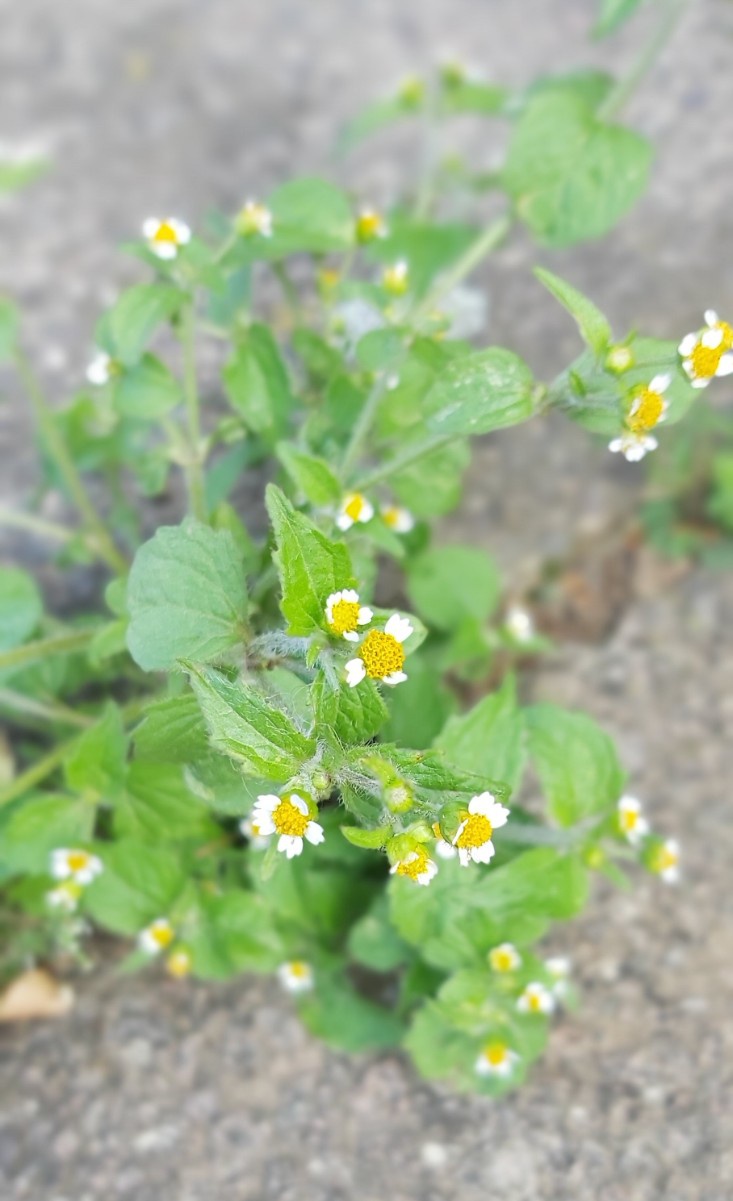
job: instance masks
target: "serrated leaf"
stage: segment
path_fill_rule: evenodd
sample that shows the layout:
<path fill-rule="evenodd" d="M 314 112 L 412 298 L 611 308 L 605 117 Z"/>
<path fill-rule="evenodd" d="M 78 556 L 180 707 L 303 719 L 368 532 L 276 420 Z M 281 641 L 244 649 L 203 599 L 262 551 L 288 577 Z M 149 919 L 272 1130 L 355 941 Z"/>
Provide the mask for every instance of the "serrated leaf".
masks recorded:
<path fill-rule="evenodd" d="M 523 716 L 516 703 L 515 686 L 512 677 L 507 677 L 499 691 L 483 698 L 467 714 L 451 717 L 435 741 L 435 748 L 443 752 L 448 760 L 458 768 L 504 782 L 514 793 L 521 779 L 525 760 Z"/>
<path fill-rule="evenodd" d="M 353 1052 L 384 1049 L 399 1044 L 403 1033 L 403 1024 L 395 1013 L 361 996 L 344 977 L 317 977 L 315 990 L 300 1004 L 300 1015 L 307 1028 L 333 1046 Z"/>
<path fill-rule="evenodd" d="M 160 762 L 189 763 L 207 753 L 209 744 L 206 726 L 196 697 L 189 693 L 149 704 L 141 721 L 133 733 L 136 754 L 139 759 L 148 759 Z"/>
<path fill-rule="evenodd" d="M 376 735 L 387 719 L 388 713 L 386 705 L 373 681 L 365 680 L 356 689 L 344 684 L 335 689 L 322 672 L 316 676 L 311 691 L 311 702 L 313 709 L 316 733 L 321 737 L 326 733 L 345 745 L 357 744 L 367 742 Z"/>
<path fill-rule="evenodd" d="M 185 297 L 179 289 L 167 284 L 155 283 L 137 285 L 124 292 L 115 304 L 99 321 L 96 331 L 96 342 L 114 358 L 127 366 L 133 366 L 139 361 L 146 346 L 158 327 L 170 318 L 181 306 Z"/>
<path fill-rule="evenodd" d="M 476 435 L 522 422 L 532 416 L 534 379 L 529 367 L 513 352 L 498 346 L 463 356 L 450 363 L 439 375 L 424 400 L 428 428 L 437 434 Z"/>
<path fill-rule="evenodd" d="M 270 705 L 262 694 L 240 681 L 234 682 L 212 669 L 198 668 L 189 664 L 187 668 L 209 732 L 211 745 L 239 762 L 248 774 L 283 782 L 292 777 L 315 752 L 316 742 L 299 731 L 283 711 Z"/>
<path fill-rule="evenodd" d="M 155 843 L 175 842 L 188 839 L 204 839 L 217 836 L 218 828 L 205 805 L 186 787 L 182 766 L 171 763 L 159 763 L 140 760 L 131 765 L 124 794 L 116 805 L 114 815 L 114 831 L 116 837 L 131 837 Z"/>
<path fill-rule="evenodd" d="M 232 535 L 227 530 L 216 531 L 201 523 L 189 521 L 178 527 L 160 527 L 154 536 L 137 551 L 129 576 L 127 598 L 130 621 L 127 637 L 128 648 L 136 662 L 146 671 L 172 669 L 183 657 L 205 662 L 219 657 L 243 638 L 247 608 L 246 588 L 242 560 Z"/>
<path fill-rule="evenodd" d="M 104 869 L 86 889 L 84 895 L 84 909 L 97 923 L 119 934 L 134 935 L 151 921 L 162 916 L 168 916 L 174 903 L 186 884 L 186 874 L 178 854 L 166 848 L 135 839 L 123 838 L 97 849 L 104 862 Z"/>
<path fill-rule="evenodd" d="M 443 630 L 453 630 L 468 616 L 482 621 L 488 619 L 498 603 L 501 583 L 497 568 L 489 556 L 483 552 L 465 546 L 447 546 L 428 549 L 413 559 L 408 568 L 407 583 L 408 595 L 418 614 L 430 625 Z"/>
<path fill-rule="evenodd" d="M 108 702 L 103 716 L 95 725 L 84 731 L 75 744 L 64 765 L 67 784 L 70 789 L 110 802 L 115 798 L 122 788 L 125 780 L 128 741 L 119 707 L 112 702 Z"/>
<path fill-rule="evenodd" d="M 567 711 L 551 705 L 536 705 L 525 711 L 530 756 L 543 788 L 551 815 L 561 826 L 569 826 L 587 817 L 608 812 L 620 797 L 626 776 L 619 762 L 614 744 L 607 734 L 586 714 Z"/>
<path fill-rule="evenodd" d="M 268 327 L 254 323 L 247 331 L 246 338 L 236 345 L 222 372 L 224 387 L 231 404 L 242 417 L 250 431 L 273 440 L 285 431 L 293 402 L 289 379 L 276 342 Z"/>
<path fill-rule="evenodd" d="M 275 447 L 277 456 L 298 490 L 309 503 L 317 507 L 333 506 L 341 499 L 342 487 L 326 461 L 316 456 L 300 450 L 290 443 L 282 442 Z"/>
<path fill-rule="evenodd" d="M 538 279 L 564 307 L 575 320 L 582 336 L 591 349 L 600 354 L 607 348 L 612 336 L 610 324 L 594 303 L 564 280 L 545 269 L 535 268 L 534 273 Z"/>
<path fill-rule="evenodd" d="M 307 635 L 324 627 L 326 601 L 333 592 L 354 586 L 349 554 L 344 544 L 331 541 L 304 515 L 296 511 L 281 491 L 273 485 L 269 485 L 266 492 L 267 509 L 273 526 L 277 548 L 274 558 L 277 565 L 282 589 L 281 610 L 288 623 L 288 632 L 293 635 Z"/>
<path fill-rule="evenodd" d="M 53 850 L 87 845 L 93 834 L 95 815 L 95 807 L 77 798 L 58 793 L 50 794 L 33 793 L 24 798 L 10 816 L 3 829 L 0 844 L 0 868 L 10 874 L 25 872 L 39 875 L 49 873 L 50 854 Z"/>
<path fill-rule="evenodd" d="M 639 135 L 622 127 L 599 121 L 592 107 L 577 97 L 563 92 L 550 92 L 536 96 L 516 125 L 503 174 L 503 182 L 521 217 L 542 244 L 558 248 L 603 235 L 622 217 L 643 192 L 646 184 L 651 155 L 649 143 Z"/>

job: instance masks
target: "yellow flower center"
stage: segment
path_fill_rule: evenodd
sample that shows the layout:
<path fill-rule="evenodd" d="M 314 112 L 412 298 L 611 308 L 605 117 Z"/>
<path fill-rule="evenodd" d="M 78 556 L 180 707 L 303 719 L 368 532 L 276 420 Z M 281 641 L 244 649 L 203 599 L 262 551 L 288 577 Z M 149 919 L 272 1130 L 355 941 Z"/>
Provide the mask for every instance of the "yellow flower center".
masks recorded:
<path fill-rule="evenodd" d="M 437 821 L 432 824 L 432 830 L 436 838 L 436 839 L 443 840 L 443 835 L 439 823 Z"/>
<path fill-rule="evenodd" d="M 490 957 L 491 965 L 496 971 L 503 972 L 507 972 L 512 970 L 514 966 L 514 956 L 510 951 L 503 949 L 497 949 L 492 952 Z"/>
<path fill-rule="evenodd" d="M 166 967 L 169 974 L 177 978 L 181 978 L 187 975 L 191 969 L 191 957 L 187 951 L 181 949 L 172 953 L 168 958 L 166 962 Z"/>
<path fill-rule="evenodd" d="M 365 666 L 368 677 L 374 679 L 382 679 L 402 669 L 405 658 L 405 653 L 402 646 L 393 635 L 377 630 L 372 630 L 366 637 L 360 647 L 359 654 Z"/>
<path fill-rule="evenodd" d="M 174 936 L 174 930 L 167 924 L 160 924 L 151 926 L 149 933 L 152 939 L 159 947 L 164 948 L 168 946 L 172 941 Z"/>
<path fill-rule="evenodd" d="M 383 278 L 383 283 L 386 290 L 396 296 L 402 295 L 408 290 L 408 277 L 407 272 L 402 268 L 392 267 L 385 270 Z"/>
<path fill-rule="evenodd" d="M 696 344 L 690 356 L 690 360 L 694 375 L 699 378 L 712 378 L 716 373 L 722 356 L 725 350 L 725 336 L 720 344 L 714 348 L 707 347 L 701 341 Z"/>
<path fill-rule="evenodd" d="M 360 494 L 356 493 L 349 497 L 344 505 L 343 512 L 354 521 L 358 521 L 364 507 L 364 497 Z"/>
<path fill-rule="evenodd" d="M 175 245 L 178 243 L 178 236 L 173 226 L 167 222 L 161 222 L 153 237 L 153 241 L 163 243 L 171 243 Z"/>
<path fill-rule="evenodd" d="M 677 852 L 670 848 L 665 846 L 660 846 L 655 853 L 652 866 L 652 870 L 659 873 L 666 871 L 677 866 L 678 862 L 678 856 Z"/>
<path fill-rule="evenodd" d="M 67 855 L 67 865 L 72 872 L 77 872 L 84 869 L 88 865 L 90 857 L 88 853 L 82 850 L 72 851 Z"/>
<path fill-rule="evenodd" d="M 534 1013 L 541 1012 L 542 1008 L 542 998 L 537 992 L 530 992 L 526 994 L 527 1007 L 529 1011 Z"/>
<path fill-rule="evenodd" d="M 396 870 L 396 875 L 407 877 L 416 883 L 419 876 L 425 872 L 429 861 L 429 857 L 427 852 L 424 848 L 420 847 L 415 849 L 414 856 L 409 861 L 405 860 L 399 864 Z"/>
<path fill-rule="evenodd" d="M 302 813 L 298 807 L 293 803 L 289 796 L 283 796 L 272 815 L 273 823 L 278 834 L 303 838 L 311 816 Z"/>
<path fill-rule="evenodd" d="M 356 631 L 358 626 L 358 619 L 360 607 L 359 602 L 352 602 L 341 599 L 333 605 L 330 622 L 330 628 L 335 634 L 342 635 L 348 632 Z"/>
<path fill-rule="evenodd" d="M 382 512 L 383 520 L 388 527 L 393 528 L 398 524 L 400 518 L 400 510 L 396 507 L 387 507 Z"/>
<path fill-rule="evenodd" d="M 491 1066 L 496 1067 L 500 1066 L 505 1063 L 508 1055 L 508 1049 L 505 1044 L 498 1042 L 488 1044 L 484 1049 L 483 1054 L 485 1059 Z"/>
<path fill-rule="evenodd" d="M 493 830 L 491 823 L 487 817 L 481 814 L 468 814 L 465 820 L 465 826 L 456 840 L 454 846 L 463 849 L 472 849 L 483 845 L 490 840 Z"/>
<path fill-rule="evenodd" d="M 664 412 L 664 398 L 662 394 L 645 386 L 637 393 L 634 403 L 634 411 L 627 417 L 627 426 L 634 434 L 640 434 L 655 427 Z"/>
<path fill-rule="evenodd" d="M 380 235 L 383 229 L 383 222 L 381 217 L 377 212 L 371 211 L 365 211 L 358 216 L 356 226 L 357 237 L 362 241 L 368 241 L 372 240 Z"/>
<path fill-rule="evenodd" d="M 733 349 L 733 326 L 725 321 L 719 321 L 715 327 L 722 333 L 722 339 L 720 349 L 724 352 Z"/>
<path fill-rule="evenodd" d="M 637 811 L 629 809 L 621 810 L 620 817 L 620 824 L 623 831 L 629 832 L 635 829 L 638 823 L 639 815 Z"/>
<path fill-rule="evenodd" d="M 308 964 L 303 961 L 291 961 L 288 966 L 291 977 L 298 980 L 303 980 L 309 978 L 310 974 L 310 969 Z"/>

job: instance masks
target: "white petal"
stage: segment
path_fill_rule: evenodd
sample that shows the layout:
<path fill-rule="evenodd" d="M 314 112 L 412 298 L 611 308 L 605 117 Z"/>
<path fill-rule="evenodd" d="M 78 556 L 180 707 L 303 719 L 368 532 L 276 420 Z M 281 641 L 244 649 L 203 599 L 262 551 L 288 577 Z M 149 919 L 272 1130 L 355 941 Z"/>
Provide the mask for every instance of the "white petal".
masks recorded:
<path fill-rule="evenodd" d="M 366 606 L 361 606 L 358 613 L 357 620 L 358 625 L 368 624 L 373 619 L 373 613 L 372 609 Z"/>
<path fill-rule="evenodd" d="M 716 377 L 724 377 L 733 374 L 733 353 L 729 352 L 722 356 L 716 372 Z"/>
<path fill-rule="evenodd" d="M 670 374 L 659 374 L 653 378 L 649 386 L 651 391 L 662 393 L 668 388 L 672 378 Z"/>
<path fill-rule="evenodd" d="M 479 814 L 489 817 L 491 809 L 493 808 L 495 801 L 494 795 L 487 791 L 483 793 L 475 796 L 469 801 L 468 810 L 469 814 Z"/>
<path fill-rule="evenodd" d="M 190 241 L 191 233 L 190 228 L 183 222 L 177 219 L 172 219 L 169 223 L 175 232 L 178 242 L 182 245 L 186 244 Z"/>
<path fill-rule="evenodd" d="M 359 598 L 358 593 L 352 589 L 346 589 L 341 592 L 341 599 L 349 603 L 359 603 Z"/>
<path fill-rule="evenodd" d="M 688 333 L 679 344 L 678 351 L 681 356 L 685 357 L 690 355 L 696 346 L 698 339 L 698 335 L 694 333 Z"/>
<path fill-rule="evenodd" d="M 495 849 L 491 839 L 479 846 L 471 849 L 471 856 L 474 862 L 481 863 L 489 863 L 495 853 Z"/>
<path fill-rule="evenodd" d="M 498 802 L 495 801 L 491 810 L 487 815 L 491 824 L 494 829 L 500 828 L 506 824 L 510 811 Z"/>
<path fill-rule="evenodd" d="M 290 859 L 300 854 L 303 849 L 303 840 L 301 837 L 285 835 L 281 835 L 278 841 L 277 848 L 279 852 L 284 852 L 287 858 Z"/>
<path fill-rule="evenodd" d="M 617 453 L 623 450 L 624 443 L 622 438 L 619 437 L 612 440 L 608 445 L 608 449 L 613 453 Z"/>
<path fill-rule="evenodd" d="M 695 378 L 691 380 L 691 384 L 693 388 L 699 389 L 706 388 L 710 382 L 710 377 L 701 377 L 699 378 Z"/>
<path fill-rule="evenodd" d="M 364 499 L 362 505 L 359 515 L 358 520 L 361 523 L 366 523 L 370 521 L 374 515 L 374 509 L 372 504 L 368 500 Z"/>
<path fill-rule="evenodd" d="M 353 519 L 346 513 L 341 513 L 337 518 L 336 523 L 338 528 L 342 531 L 348 530 L 354 523 Z"/>
<path fill-rule="evenodd" d="M 150 239 L 154 237 L 161 223 L 157 218 L 149 218 L 144 221 L 142 227 L 143 236 L 147 239 Z"/>
<path fill-rule="evenodd" d="M 458 848 L 459 861 L 462 866 L 469 866 L 471 857 L 468 849 L 464 848 Z"/>
<path fill-rule="evenodd" d="M 310 844 L 314 845 L 318 845 L 324 842 L 325 836 L 322 826 L 315 821 L 311 821 L 306 828 L 305 833 L 305 837 Z"/>
<path fill-rule="evenodd" d="M 451 859 L 455 857 L 457 853 L 456 848 L 443 839 L 439 839 L 436 843 L 435 848 L 435 852 L 440 858 L 447 859 Z"/>
<path fill-rule="evenodd" d="M 408 619 L 403 617 L 395 612 L 388 620 L 385 626 L 385 632 L 395 638 L 398 642 L 403 643 L 413 633 L 413 629 L 412 625 Z"/>
<path fill-rule="evenodd" d="M 177 245 L 171 242 L 156 242 L 150 244 L 149 248 L 156 256 L 162 260 L 171 260 L 175 258 L 177 254 Z"/>
<path fill-rule="evenodd" d="M 346 632 L 343 634 L 343 638 L 348 641 L 353 643 L 359 641 L 359 635 L 355 630 L 350 632 Z"/>
<path fill-rule="evenodd" d="M 309 814 L 309 807 L 306 801 L 297 793 L 294 792 L 289 794 L 289 801 L 297 808 L 299 812 L 305 816 Z"/>
<path fill-rule="evenodd" d="M 271 816 L 267 811 L 259 811 L 255 808 L 253 811 L 253 816 L 258 829 L 258 833 L 263 837 L 267 837 L 277 832 Z"/>
<path fill-rule="evenodd" d="M 366 668 L 362 658 L 356 658 L 347 662 L 345 666 L 345 671 L 347 684 L 351 687 L 358 685 L 366 676 Z"/>
<path fill-rule="evenodd" d="M 464 830 L 467 824 L 467 820 L 463 820 L 457 829 L 452 842 L 454 846 L 456 845 L 458 840 L 460 836 Z"/>
<path fill-rule="evenodd" d="M 404 682 L 407 678 L 407 675 L 403 672 L 397 671 L 391 673 L 383 678 L 382 682 L 386 685 L 392 687 Z"/>
<path fill-rule="evenodd" d="M 723 331 L 719 329 L 709 329 L 703 333 L 700 340 L 703 346 L 710 349 L 717 349 L 720 345 L 723 339 Z"/>
<path fill-rule="evenodd" d="M 254 808 L 266 814 L 271 813 L 279 806 L 281 797 L 274 794 L 260 794 L 257 798 Z"/>
<path fill-rule="evenodd" d="M 717 325 L 719 320 L 717 312 L 713 310 L 706 310 L 704 316 L 705 321 L 708 326 L 713 327 Z"/>

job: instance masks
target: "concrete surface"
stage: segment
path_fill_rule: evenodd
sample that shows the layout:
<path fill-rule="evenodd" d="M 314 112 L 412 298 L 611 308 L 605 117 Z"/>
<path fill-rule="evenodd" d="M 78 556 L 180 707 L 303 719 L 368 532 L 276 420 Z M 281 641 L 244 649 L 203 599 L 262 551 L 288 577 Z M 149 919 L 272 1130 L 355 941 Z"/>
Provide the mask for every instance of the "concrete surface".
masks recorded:
<path fill-rule="evenodd" d="M 587 708 L 613 732 L 654 821 L 684 843 L 685 880 L 676 891 L 644 878 L 630 895 L 600 889 L 592 911 L 553 944 L 572 951 L 586 999 L 580 1015 L 559 1024 L 546 1059 L 522 1093 L 497 1105 L 424 1087 L 397 1057 L 349 1061 L 305 1036 L 274 984 L 244 980 L 214 989 L 147 978 L 117 980 L 109 971 L 79 984 L 80 1003 L 68 1021 L 1 1032 L 0 1197 L 5 1201 L 437 1201 L 588 1201 L 728 1201 L 733 1192 L 731 1120 L 731 834 L 726 787 L 733 765 L 730 748 L 733 581 L 696 571 L 680 578 L 643 553 L 629 569 L 623 599 L 600 644 L 561 646 L 529 685 L 534 694 Z M 129 1 L 124 4 L 0 0 L 0 116 L 3 138 L 44 139 L 57 160 L 52 174 L 0 210 L 0 283 L 27 307 L 26 338 L 55 397 L 82 377 L 97 308 L 137 271 L 113 249 L 151 212 L 171 210 L 195 221 L 212 205 L 229 208 L 300 169 L 325 169 L 338 124 L 377 92 L 448 50 L 512 83 L 591 60 L 622 67 L 647 20 L 589 54 L 583 42 L 593 9 L 574 0 L 402 0 L 322 0 L 272 3 Z M 658 148 L 650 194 L 609 238 L 596 245 L 542 258 L 594 296 L 621 331 L 633 324 L 659 335 L 683 333 L 709 304 L 733 312 L 733 209 L 730 205 L 733 19 L 730 0 L 696 0 L 664 59 L 628 110 Z M 555 425 L 550 434 L 539 424 L 487 440 L 476 450 L 466 508 L 448 524 L 447 536 L 479 540 L 525 581 L 547 555 L 562 557 L 583 537 L 592 557 L 604 523 L 622 519 L 638 496 L 639 472 L 592 449 L 583 433 Z M 537 254 L 520 238 L 484 277 L 493 299 L 493 338 L 517 349 L 547 376 L 576 352 L 575 331 L 528 274 Z M 4 499 L 18 500 L 32 474 L 25 410 L 7 376 L 0 386 L 16 402 L 0 411 Z M 389 199 L 410 139 L 400 132 L 376 143 L 348 164 L 348 177 L 365 198 Z"/>

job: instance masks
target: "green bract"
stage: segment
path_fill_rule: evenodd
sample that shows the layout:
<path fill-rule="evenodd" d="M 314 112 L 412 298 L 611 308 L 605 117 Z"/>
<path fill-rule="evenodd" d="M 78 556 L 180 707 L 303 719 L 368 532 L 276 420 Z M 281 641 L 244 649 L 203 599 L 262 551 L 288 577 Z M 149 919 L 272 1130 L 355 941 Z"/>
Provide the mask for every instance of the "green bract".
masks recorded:
<path fill-rule="evenodd" d="M 190 238 L 182 223 L 162 224 L 164 252 L 149 238 L 131 249 L 155 274 L 127 290 L 97 324 L 98 357 L 88 383 L 61 411 L 49 409 L 24 351 L 13 304 L 0 301 L 0 358 L 14 362 L 28 390 L 43 451 L 40 493 L 60 489 L 79 517 L 71 530 L 32 512 L 5 519 L 61 545 L 60 566 L 107 576 L 96 610 L 77 619 L 48 612 L 34 579 L 15 567 L 0 572 L 0 708 L 9 719 L 15 762 L 4 762 L 0 794 L 0 876 L 11 915 L 21 909 L 40 958 L 61 948 L 82 958 L 84 919 L 130 941 L 129 970 L 161 959 L 172 974 L 219 980 L 244 971 L 277 972 L 311 1030 L 346 1050 L 405 1047 L 422 1073 L 494 1095 L 521 1081 L 546 1041 L 551 1011 L 575 995 L 537 942 L 584 906 L 593 867 L 621 878 L 616 861 L 635 858 L 663 876 L 674 870 L 674 849 L 647 830 L 633 838 L 634 809 L 619 805 L 626 778 L 610 739 L 585 715 L 520 701 L 529 689 L 521 670 L 548 646 L 522 608 L 507 605 L 498 567 L 480 548 L 441 544 L 429 522 L 457 505 L 471 437 L 537 418 L 550 406 L 614 440 L 659 423 L 654 397 L 640 411 L 638 395 L 662 374 L 672 422 L 695 401 L 673 342 L 633 335 L 614 345 L 609 323 L 591 300 L 547 269 L 537 277 L 575 319 L 586 348 L 554 381 L 540 381 L 512 348 L 484 345 L 485 311 L 464 280 L 520 219 L 545 246 L 562 246 L 603 233 L 625 213 L 644 187 L 650 151 L 640 136 L 607 120 L 618 108 L 617 84 L 597 71 L 541 80 L 518 94 L 446 66 L 436 81 L 410 81 L 351 125 L 350 142 L 400 116 L 447 121 L 455 114 L 513 122 L 506 166 L 491 175 L 463 164 L 437 164 L 416 198 L 373 220 L 340 187 L 321 179 L 295 179 Z M 207 336 L 222 342 L 221 385 L 199 393 L 197 354 Z M 156 507 L 139 502 L 175 490 L 180 475 L 188 511 L 152 530 Z M 718 461 L 714 509 L 731 525 L 731 456 Z M 597 31 L 610 33 L 634 7 L 628 2 L 604 3 Z M 486 189 L 503 193 L 508 211 L 487 226 L 481 204 Z M 22 937 L 2 962 L 6 976 L 29 958 Z M 459 220 L 448 197 L 463 188 Z M 386 267 L 401 286 L 382 286 Z"/>

